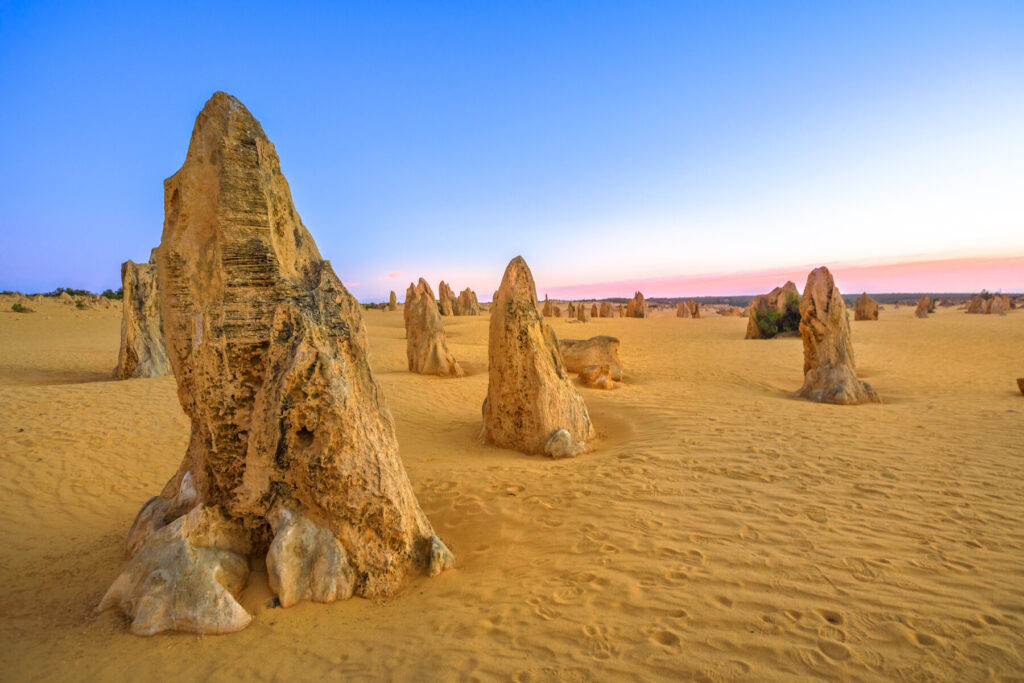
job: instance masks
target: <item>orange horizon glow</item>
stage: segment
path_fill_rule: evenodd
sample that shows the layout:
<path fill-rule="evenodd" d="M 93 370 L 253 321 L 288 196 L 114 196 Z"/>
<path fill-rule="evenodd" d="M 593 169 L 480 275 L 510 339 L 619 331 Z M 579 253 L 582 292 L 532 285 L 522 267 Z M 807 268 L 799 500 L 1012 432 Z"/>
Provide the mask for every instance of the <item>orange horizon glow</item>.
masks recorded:
<path fill-rule="evenodd" d="M 926 293 L 931 292 L 968 293 L 981 291 L 1024 292 L 1024 254 L 1007 257 L 980 257 L 937 259 L 876 264 L 862 264 L 837 262 L 797 266 L 753 272 L 650 278 L 550 287 L 537 294 L 562 299 L 580 299 L 631 296 L 634 291 L 640 291 L 647 297 L 737 296 L 762 294 L 791 279 L 802 291 L 808 274 L 814 268 L 824 264 L 831 271 L 841 292 L 898 293 Z"/>

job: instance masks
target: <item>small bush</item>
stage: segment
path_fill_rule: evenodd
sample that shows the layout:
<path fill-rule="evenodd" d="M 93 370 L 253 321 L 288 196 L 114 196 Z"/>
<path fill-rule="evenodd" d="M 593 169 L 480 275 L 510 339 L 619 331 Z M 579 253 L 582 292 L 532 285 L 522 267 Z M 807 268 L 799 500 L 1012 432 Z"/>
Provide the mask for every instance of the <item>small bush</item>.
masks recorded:
<path fill-rule="evenodd" d="M 80 300 L 76 302 L 76 308 L 82 310 L 84 310 L 88 308 L 87 304 L 84 301 Z"/>
<path fill-rule="evenodd" d="M 35 311 L 33 309 L 23 305 L 19 302 L 17 302 L 12 305 L 11 310 L 17 313 L 31 313 Z"/>
<path fill-rule="evenodd" d="M 118 290 L 107 289 L 102 292 L 101 296 L 110 299 L 123 300 L 123 288 L 118 288 Z"/>
<path fill-rule="evenodd" d="M 762 315 L 755 312 L 754 321 L 765 338 L 771 338 L 781 333 L 798 331 L 801 318 L 799 310 L 800 300 L 799 296 L 789 292 L 783 311 L 771 311 Z"/>
<path fill-rule="evenodd" d="M 73 297 L 78 296 L 85 296 L 93 294 L 89 290 L 59 287 L 58 288 L 49 293 L 45 293 L 44 296 L 55 297 L 59 296 L 63 293 L 67 293 L 68 295 Z"/>

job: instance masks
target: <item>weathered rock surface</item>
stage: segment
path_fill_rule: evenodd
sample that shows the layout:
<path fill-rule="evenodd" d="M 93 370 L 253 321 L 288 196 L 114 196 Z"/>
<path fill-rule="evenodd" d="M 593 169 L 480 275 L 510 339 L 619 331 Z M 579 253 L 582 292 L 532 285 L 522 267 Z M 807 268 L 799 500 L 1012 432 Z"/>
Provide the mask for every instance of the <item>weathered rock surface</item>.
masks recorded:
<path fill-rule="evenodd" d="M 919 301 L 914 315 L 919 318 L 927 318 L 929 313 L 934 310 L 931 300 L 926 294 Z"/>
<path fill-rule="evenodd" d="M 618 353 L 621 341 L 617 338 L 605 335 L 601 335 L 584 340 L 558 339 L 558 349 L 564 364 L 569 372 L 582 372 L 585 367 L 595 365 L 608 365 L 610 369 L 610 375 L 613 380 L 622 381 L 622 367 Z"/>
<path fill-rule="evenodd" d="M 230 520 L 216 507 L 197 505 L 188 512 L 156 530 L 141 546 L 101 600 L 98 611 L 118 607 L 132 618 L 130 629 L 136 635 L 150 636 L 163 631 L 178 631 L 212 634 L 230 633 L 245 628 L 252 619 L 235 598 L 246 584 L 250 571 L 247 557 L 251 549 L 247 534 L 239 523 Z"/>
<path fill-rule="evenodd" d="M 699 319 L 702 317 L 701 313 L 701 309 L 699 303 L 691 299 L 687 301 L 691 311 L 691 317 L 695 319 Z"/>
<path fill-rule="evenodd" d="M 621 305 L 619 305 L 617 309 L 618 317 L 622 318 L 626 316 L 626 308 Z"/>
<path fill-rule="evenodd" d="M 553 307 L 546 294 L 542 311 L 542 315 L 545 317 L 554 317 Z"/>
<path fill-rule="evenodd" d="M 592 318 L 596 318 L 600 317 L 600 311 L 598 305 L 595 303 L 591 305 L 590 314 Z"/>
<path fill-rule="evenodd" d="M 855 321 L 877 321 L 879 312 L 878 303 L 872 298 L 868 296 L 865 291 L 857 300 L 855 304 Z"/>
<path fill-rule="evenodd" d="M 439 285 L 437 300 L 439 309 L 441 315 L 450 316 L 454 315 L 455 308 L 457 303 L 457 299 L 451 287 L 445 282 L 441 281 Z"/>
<path fill-rule="evenodd" d="M 772 338 L 782 333 L 798 331 L 800 320 L 800 294 L 794 282 L 788 281 L 782 287 L 776 287 L 767 294 L 755 296 L 748 309 L 748 322 L 745 339 L 765 339 Z"/>
<path fill-rule="evenodd" d="M 129 260 L 121 265 L 121 275 L 123 292 L 122 307 L 121 340 L 117 365 L 113 373 L 115 378 L 122 379 L 163 376 L 170 373 L 171 369 L 166 350 L 161 320 L 159 290 L 157 282 L 157 267 L 151 258 L 150 264 L 137 264 Z"/>
<path fill-rule="evenodd" d="M 428 283 L 422 277 L 416 286 L 408 293 L 405 306 L 406 316 L 407 355 L 408 369 L 412 372 L 449 377 L 463 377 L 463 371 L 448 349 L 445 334 L 434 295 Z"/>
<path fill-rule="evenodd" d="M 473 291 L 468 287 L 459 294 L 454 307 L 454 313 L 458 316 L 474 316 L 479 315 L 479 307 L 477 297 Z"/>
<path fill-rule="evenodd" d="M 544 454 L 552 437 L 560 429 L 565 429 L 574 443 L 585 442 L 593 436 L 593 429 L 585 404 L 570 380 L 558 349 L 558 341 L 553 331 L 540 317 L 534 281 L 525 260 L 518 256 L 508 264 L 494 304 L 494 311 L 490 320 L 488 357 L 489 363 L 488 392 L 483 409 L 483 437 L 486 442 L 532 454 Z"/>
<path fill-rule="evenodd" d="M 566 429 L 560 429 L 551 436 L 545 447 L 545 454 L 555 459 L 574 457 L 589 450 L 584 441 L 574 441 L 571 434 Z"/>
<path fill-rule="evenodd" d="M 604 318 L 612 318 L 612 311 L 611 304 L 606 301 L 601 303 L 599 310 L 599 317 Z"/>
<path fill-rule="evenodd" d="M 583 368 L 578 375 L 585 386 L 593 388 L 609 390 L 614 388 L 614 383 L 611 376 L 611 369 L 609 365 L 606 364 L 602 365 L 590 365 Z"/>
<path fill-rule="evenodd" d="M 648 307 L 645 299 L 641 292 L 637 291 L 632 299 L 627 302 L 626 317 L 637 318 L 644 318 L 648 317 Z"/>
<path fill-rule="evenodd" d="M 270 588 L 277 596 L 282 607 L 289 607 L 303 600 L 325 603 L 352 597 L 356 577 L 345 550 L 330 530 L 281 505 L 267 515 L 275 534 L 267 554 L 266 563 Z"/>
<path fill-rule="evenodd" d="M 395 290 L 391 290 L 390 293 L 388 305 L 388 309 L 391 313 L 397 309 L 397 298 Z"/>
<path fill-rule="evenodd" d="M 1022 394 L 1024 394 L 1024 377 L 1022 377 L 1017 379 L 1017 381 L 1018 387 Z"/>
<path fill-rule="evenodd" d="M 972 297 L 968 305 L 966 312 L 970 314 L 988 314 L 1005 315 L 1007 311 L 1015 307 L 1007 294 L 989 294 L 987 291 Z"/>
<path fill-rule="evenodd" d="M 676 313 L 676 317 L 681 318 L 692 318 L 692 314 L 690 306 L 687 301 L 680 301 L 677 306 Z"/>
<path fill-rule="evenodd" d="M 585 304 L 581 304 L 577 306 L 576 319 L 581 322 L 590 322 L 592 316 L 591 311 L 587 308 Z"/>
<path fill-rule="evenodd" d="M 157 259 L 165 337 L 181 404 L 193 427 L 185 459 L 160 496 L 144 505 L 128 541 L 135 554 L 100 605 L 119 608 L 133 619 L 133 631 L 144 634 L 173 629 L 217 634 L 244 627 L 250 618 L 234 599 L 245 582 L 248 555 L 275 551 L 268 564 L 285 599 L 392 596 L 411 572 L 433 572 L 435 534 L 417 502 L 399 455 L 394 423 L 369 366 L 361 308 L 321 256 L 295 210 L 273 145 L 240 101 L 217 92 L 198 116 L 184 166 L 165 182 L 165 224 Z"/>
<path fill-rule="evenodd" d="M 804 384 L 794 395 L 819 402 L 842 404 L 853 404 L 881 401 L 871 386 L 856 377 L 853 349 L 845 305 L 831 274 L 826 267 L 818 267 L 809 274 L 800 305 L 801 322 L 799 326 L 803 341 L 804 357 Z"/>

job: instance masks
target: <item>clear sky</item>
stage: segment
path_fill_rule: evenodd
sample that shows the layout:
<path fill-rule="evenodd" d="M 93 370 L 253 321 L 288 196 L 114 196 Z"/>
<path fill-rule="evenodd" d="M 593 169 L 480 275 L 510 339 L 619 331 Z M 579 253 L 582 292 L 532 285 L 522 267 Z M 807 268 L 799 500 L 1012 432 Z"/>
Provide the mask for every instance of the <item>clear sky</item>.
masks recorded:
<path fill-rule="evenodd" d="M 420 276 L 474 289 L 488 301 L 509 259 L 522 253 L 543 291 L 630 295 L 633 282 L 681 282 L 679 294 L 758 293 L 785 269 L 829 262 L 843 288 L 843 266 L 930 260 L 975 264 L 952 279 L 936 268 L 912 281 L 897 280 L 890 269 L 860 272 L 855 289 L 942 291 L 953 279 L 967 289 L 1024 289 L 1024 269 L 985 267 L 985 258 L 1024 256 L 1024 3 L 946 2 L 576 2 L 202 3 L 0 2 L 0 289 L 117 288 L 121 260 L 145 260 L 160 238 L 163 216 L 162 181 L 183 163 L 194 118 L 213 91 L 225 90 L 245 103 L 275 143 L 298 210 L 324 255 L 360 300 L 378 300 Z M 764 282 L 721 275 L 772 272 Z"/>

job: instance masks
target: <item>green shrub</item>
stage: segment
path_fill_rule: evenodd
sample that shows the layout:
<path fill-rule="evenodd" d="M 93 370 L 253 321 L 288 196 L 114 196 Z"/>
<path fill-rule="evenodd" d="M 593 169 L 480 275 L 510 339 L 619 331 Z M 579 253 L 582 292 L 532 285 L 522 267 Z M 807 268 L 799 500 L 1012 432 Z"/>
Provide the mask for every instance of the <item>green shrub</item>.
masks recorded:
<path fill-rule="evenodd" d="M 798 295 L 789 292 L 783 311 L 771 311 L 762 315 L 755 311 L 754 318 L 755 323 L 765 338 L 771 338 L 781 333 L 798 331 L 801 318 L 799 310 L 800 300 Z"/>
<path fill-rule="evenodd" d="M 56 297 L 63 293 L 67 293 L 70 297 L 91 295 L 90 290 L 59 287 L 58 288 L 48 293 L 44 294 L 44 296 Z"/>
<path fill-rule="evenodd" d="M 31 313 L 35 311 L 31 308 L 27 307 L 18 302 L 17 302 L 12 305 L 11 310 L 17 313 Z"/>
<path fill-rule="evenodd" d="M 110 299 L 114 299 L 119 300 L 123 299 L 123 288 L 118 288 L 118 290 L 107 289 L 102 292 L 101 296 Z"/>

